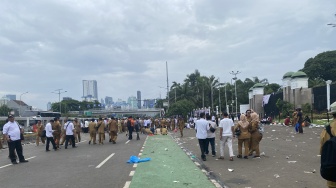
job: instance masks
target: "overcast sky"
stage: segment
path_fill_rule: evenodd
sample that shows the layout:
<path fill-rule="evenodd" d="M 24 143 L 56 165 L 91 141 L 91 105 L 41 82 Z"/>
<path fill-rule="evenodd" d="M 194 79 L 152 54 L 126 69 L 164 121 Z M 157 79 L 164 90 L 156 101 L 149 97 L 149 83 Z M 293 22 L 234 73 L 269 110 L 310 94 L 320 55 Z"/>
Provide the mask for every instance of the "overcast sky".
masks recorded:
<path fill-rule="evenodd" d="M 68 91 L 60 96 L 81 100 L 82 92 L 82 80 L 98 80 L 98 99 L 111 96 L 115 102 L 119 98 L 126 100 L 130 96 L 136 96 L 136 90 L 142 91 L 142 100 L 166 96 L 166 90 L 161 87 L 167 87 L 165 62 L 168 61 L 169 85 L 174 81 L 182 83 L 187 75 L 198 69 L 203 76 L 215 75 L 222 82 L 230 82 L 232 77 L 229 72 L 240 71 L 238 78 L 243 80 L 251 77 L 267 78 L 269 82 L 280 84 L 284 73 L 301 69 L 308 58 L 313 57 L 322 52 L 336 49 L 336 29 L 326 24 L 336 22 L 336 1 L 327 0 L 256 0 L 250 1 L 242 0 L 222 1 L 202 0 L 87 0 L 31 0 L 27 1 L 17 0 L 0 0 L 0 97 L 7 94 L 16 94 L 18 101 L 21 93 L 30 92 L 22 96 L 22 100 L 29 105 L 46 110 L 48 102 L 58 102 L 58 94 L 50 93 L 59 88 Z"/>

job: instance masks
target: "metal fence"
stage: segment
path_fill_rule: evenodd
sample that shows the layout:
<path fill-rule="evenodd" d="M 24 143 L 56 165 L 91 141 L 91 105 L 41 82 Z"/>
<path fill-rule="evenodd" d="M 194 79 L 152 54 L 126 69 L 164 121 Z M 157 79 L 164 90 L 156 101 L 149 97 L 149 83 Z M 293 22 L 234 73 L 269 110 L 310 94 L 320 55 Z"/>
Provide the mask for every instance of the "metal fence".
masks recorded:
<path fill-rule="evenodd" d="M 313 100 L 314 98 L 313 104 L 313 108 L 316 112 L 320 112 L 328 110 L 327 109 L 327 91 L 326 86 L 322 86 L 318 87 L 315 87 L 311 90 L 313 90 Z M 332 84 L 331 86 L 330 84 L 330 103 L 332 103 L 336 101 L 336 84 Z"/>

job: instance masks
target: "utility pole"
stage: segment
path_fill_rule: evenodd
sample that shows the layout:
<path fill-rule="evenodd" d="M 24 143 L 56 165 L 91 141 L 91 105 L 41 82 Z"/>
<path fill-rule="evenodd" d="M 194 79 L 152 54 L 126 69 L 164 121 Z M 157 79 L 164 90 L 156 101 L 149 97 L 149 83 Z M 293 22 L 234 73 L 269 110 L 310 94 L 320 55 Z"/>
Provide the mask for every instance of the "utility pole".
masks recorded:
<path fill-rule="evenodd" d="M 169 86 L 168 73 L 168 69 L 167 60 L 166 62 L 166 69 L 167 83 L 167 94 L 168 104 L 167 111 L 168 113 L 169 105 Z"/>
<path fill-rule="evenodd" d="M 241 73 L 239 71 L 233 72 L 235 71 L 232 71 L 229 73 L 235 76 L 233 79 L 235 80 L 235 93 L 236 107 L 236 117 L 237 115 L 237 108 L 238 110 L 237 105 L 237 89 L 236 88 L 237 74 Z"/>
<path fill-rule="evenodd" d="M 61 113 L 61 107 L 60 96 L 63 92 L 64 93 L 68 91 L 60 91 L 64 89 L 57 89 L 53 92 L 50 93 L 54 93 L 59 95 L 59 103 L 60 115 Z"/>

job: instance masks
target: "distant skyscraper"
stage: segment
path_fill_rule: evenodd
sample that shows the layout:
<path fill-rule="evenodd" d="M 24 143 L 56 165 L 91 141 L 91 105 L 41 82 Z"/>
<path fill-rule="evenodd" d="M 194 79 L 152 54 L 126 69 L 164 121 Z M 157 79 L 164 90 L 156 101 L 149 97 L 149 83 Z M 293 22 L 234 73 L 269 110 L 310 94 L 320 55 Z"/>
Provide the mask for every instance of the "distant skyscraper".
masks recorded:
<path fill-rule="evenodd" d="M 97 81 L 95 80 L 83 80 L 83 94 L 82 98 L 86 101 L 93 101 L 98 100 L 98 94 Z"/>
<path fill-rule="evenodd" d="M 128 102 L 127 102 L 131 108 L 132 109 L 137 108 L 137 98 L 135 96 L 131 96 L 128 98 Z"/>
<path fill-rule="evenodd" d="M 154 108 L 155 106 L 156 100 L 154 99 L 145 99 L 144 102 L 144 108 Z"/>
<path fill-rule="evenodd" d="M 137 105 L 138 109 L 141 109 L 141 91 L 137 91 Z"/>
<path fill-rule="evenodd" d="M 105 104 L 108 105 L 112 105 L 113 103 L 113 98 L 111 97 L 106 96 L 105 99 Z"/>
<path fill-rule="evenodd" d="M 9 100 L 16 100 L 16 95 L 12 94 L 7 94 L 9 95 L 5 95 L 5 99 L 6 98 Z"/>

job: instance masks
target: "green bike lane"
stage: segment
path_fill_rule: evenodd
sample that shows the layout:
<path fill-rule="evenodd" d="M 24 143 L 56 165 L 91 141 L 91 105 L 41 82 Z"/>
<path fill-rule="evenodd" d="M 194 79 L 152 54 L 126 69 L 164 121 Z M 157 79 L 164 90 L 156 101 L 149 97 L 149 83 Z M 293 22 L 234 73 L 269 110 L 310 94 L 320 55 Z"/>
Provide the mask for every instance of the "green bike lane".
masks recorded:
<path fill-rule="evenodd" d="M 147 162 L 139 163 L 136 168 L 135 172 L 130 185 L 131 188 L 145 188 L 158 187 L 177 188 L 184 187 L 193 188 L 191 187 L 213 188 L 219 186 L 215 186 L 216 182 L 212 182 L 193 161 L 169 135 L 156 135 L 152 136 L 148 136 L 143 148 L 142 154 L 139 158 L 151 158 L 151 161 Z"/>

